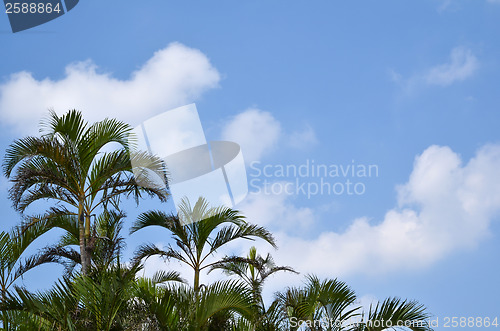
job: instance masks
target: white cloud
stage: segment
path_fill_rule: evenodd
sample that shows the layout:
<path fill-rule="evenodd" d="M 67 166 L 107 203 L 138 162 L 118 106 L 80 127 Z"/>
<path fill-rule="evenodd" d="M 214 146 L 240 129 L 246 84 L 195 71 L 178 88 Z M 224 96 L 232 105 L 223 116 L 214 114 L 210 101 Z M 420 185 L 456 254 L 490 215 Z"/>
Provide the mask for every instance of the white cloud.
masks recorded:
<path fill-rule="evenodd" d="M 438 86 L 445 87 L 465 80 L 473 76 L 477 71 L 480 65 L 478 60 L 471 50 L 462 46 L 459 46 L 452 49 L 450 53 L 450 58 L 448 62 L 434 66 L 423 71 L 408 78 L 404 78 L 401 74 L 397 72 L 393 69 L 389 69 L 388 73 L 391 80 L 402 87 L 406 93 L 411 93 L 425 86 Z"/>
<path fill-rule="evenodd" d="M 35 79 L 32 74 L 24 71 L 12 74 L 8 80 L 0 86 L 0 117 L 2 122 L 11 126 L 23 133 L 33 133 L 38 124 L 40 118 L 47 114 L 47 109 L 52 108 L 59 113 L 75 108 L 81 110 L 90 121 L 99 120 L 105 117 L 114 117 L 128 122 L 133 125 L 156 114 L 193 101 L 205 91 L 218 86 L 220 76 L 218 72 L 211 64 L 206 56 L 198 50 L 190 48 L 178 43 L 172 43 L 167 47 L 158 51 L 138 70 L 132 73 L 128 79 L 122 80 L 115 78 L 110 73 L 101 73 L 96 65 L 90 60 L 67 65 L 64 78 L 57 80 L 47 78 L 40 80 Z"/>
<path fill-rule="evenodd" d="M 291 235 L 287 230 L 276 233 L 280 249 L 274 253 L 277 263 L 293 265 L 298 271 L 316 274 L 327 277 L 362 273 L 366 274 L 394 272 L 400 270 L 413 270 L 427 267 L 454 252 L 475 247 L 488 236 L 490 223 L 497 217 L 500 210 L 500 145 L 490 145 L 482 147 L 473 159 L 463 166 L 459 156 L 447 147 L 431 146 L 416 158 L 413 170 L 407 183 L 398 188 L 398 206 L 388 211 L 382 221 L 378 224 L 366 218 L 356 219 L 345 232 L 340 233 L 329 231 L 321 233 L 317 238 L 306 239 L 302 236 Z M 264 223 L 293 221 L 296 211 L 288 199 L 267 197 L 248 202 L 253 211 L 248 211 L 250 221 L 259 223 L 262 218 Z M 312 211 L 296 217 L 312 217 L 314 223 L 314 215 Z M 266 205 L 268 201 L 277 211 Z M 289 212 L 279 211 L 290 207 Z M 268 213 L 268 219 L 261 214 Z"/>
<path fill-rule="evenodd" d="M 281 134 L 281 126 L 278 120 L 273 117 L 271 113 L 254 108 L 251 108 L 235 116 L 224 128 L 222 132 L 222 139 L 232 141 L 240 144 L 244 157 L 246 163 L 250 163 L 253 161 L 259 160 L 265 155 L 270 153 L 276 146 Z"/>
<path fill-rule="evenodd" d="M 299 233 L 311 228 L 313 224 L 315 217 L 313 210 L 307 207 L 297 207 L 289 200 L 293 197 L 285 191 L 284 187 L 288 184 L 292 184 L 285 182 L 275 182 L 280 188 L 279 194 L 268 194 L 257 192 L 250 193 L 242 203 L 238 207 L 243 213 L 247 217 L 254 223 L 273 229 L 280 229 L 288 232 L 300 231 Z M 265 189 L 271 193 L 271 189 L 268 184 L 266 188 L 262 188 L 263 193 Z"/>
<path fill-rule="evenodd" d="M 450 62 L 436 66 L 430 69 L 425 76 L 425 80 L 427 84 L 433 85 L 448 86 L 455 82 L 467 79 L 475 73 L 479 66 L 479 62 L 470 49 L 463 47 L 456 47 L 451 51 L 450 58 Z"/>
<path fill-rule="evenodd" d="M 283 130 L 280 122 L 269 112 L 254 108 L 250 108 L 231 118 L 225 125 L 222 130 L 221 139 L 237 142 L 241 147 L 245 161 L 248 164 L 259 160 L 275 151 L 278 145 L 302 150 L 310 147 L 318 143 L 314 129 L 310 125 L 306 125 L 302 130 L 288 133 Z"/>

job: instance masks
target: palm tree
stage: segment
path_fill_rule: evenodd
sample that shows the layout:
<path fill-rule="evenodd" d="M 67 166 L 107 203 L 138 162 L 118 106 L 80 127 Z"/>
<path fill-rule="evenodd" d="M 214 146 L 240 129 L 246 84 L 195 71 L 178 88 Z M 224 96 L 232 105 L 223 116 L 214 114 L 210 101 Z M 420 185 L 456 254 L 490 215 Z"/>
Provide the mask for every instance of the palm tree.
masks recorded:
<path fill-rule="evenodd" d="M 258 254 L 256 248 L 252 246 L 246 258 L 235 256 L 226 257 L 211 266 L 210 272 L 214 270 L 219 269 L 230 275 L 235 275 L 241 278 L 252 290 L 254 297 L 258 300 L 260 300 L 264 283 L 267 278 L 277 272 L 282 271 L 297 273 L 294 269 L 288 266 L 277 266 L 269 252 L 265 258 Z"/>
<path fill-rule="evenodd" d="M 169 259 L 174 259 L 188 265 L 194 272 L 193 288 L 196 294 L 200 287 L 200 272 L 215 265 L 219 261 L 208 263 L 207 259 L 223 246 L 237 239 L 245 239 L 262 238 L 276 248 L 273 236 L 265 228 L 252 224 L 247 223 L 238 211 L 225 207 L 211 208 L 205 199 L 199 198 L 193 208 L 186 199 L 180 204 L 178 216 L 167 214 L 161 211 L 151 211 L 141 214 L 131 229 L 132 233 L 149 226 L 160 226 L 171 232 L 179 250 L 175 250 L 171 245 L 165 250 L 150 244 L 140 246 L 136 254 L 136 259 L 142 259 L 157 255 Z"/>
<path fill-rule="evenodd" d="M 197 331 L 202 330 L 232 330 L 237 318 L 243 321 L 250 321 L 254 307 L 251 291 L 241 282 L 233 280 L 219 281 L 203 287 L 197 291 L 184 284 L 168 284 L 164 286 L 155 286 L 155 283 L 148 279 L 141 279 L 138 284 L 139 289 L 137 297 L 144 306 L 146 311 L 150 316 L 147 330 Z"/>
<path fill-rule="evenodd" d="M 125 246 L 125 240 L 120 233 L 122 229 L 125 215 L 123 212 L 109 211 L 105 210 L 103 213 L 96 217 L 91 229 L 91 239 L 89 242 L 91 258 L 90 270 L 105 270 L 115 265 L 120 263 L 120 253 Z M 47 228 L 54 227 L 60 228 L 66 231 L 57 244 L 45 248 L 41 254 L 55 259 L 61 264 L 65 266 L 67 276 L 71 275 L 77 265 L 81 265 L 81 258 L 79 252 L 72 247 L 79 245 L 79 233 L 77 217 L 72 215 L 62 215 L 53 218 L 51 224 L 45 224 Z"/>
<path fill-rule="evenodd" d="M 165 186 L 150 185 L 146 188 L 137 185 L 133 173 L 132 164 L 143 164 L 156 174 L 164 177 L 164 167 L 161 160 L 145 153 L 130 154 L 129 137 L 132 131 L 129 125 L 114 119 L 106 119 L 89 125 L 83 118 L 81 111 L 71 110 L 63 116 L 59 116 L 54 112 L 50 112 L 49 118 L 41 124 L 42 137 L 28 137 L 14 141 L 7 150 L 3 165 L 4 174 L 10 179 L 13 185 L 9 191 L 9 195 L 16 210 L 22 213 L 33 203 L 40 200 L 49 200 L 56 203 L 45 214 L 30 220 L 25 227 L 41 222 L 47 222 L 52 218 L 63 215 L 77 215 L 78 223 L 80 252 L 82 265 L 82 272 L 86 273 L 90 265 L 91 217 L 99 207 L 106 209 L 109 204 L 117 208 L 121 195 L 131 195 L 138 199 L 144 193 L 158 197 L 164 202 L 168 196 Z M 119 147 L 112 151 L 108 151 L 112 144 Z M 136 158 L 138 163 L 131 163 L 131 157 Z M 148 171 L 136 172 L 145 175 Z"/>
<path fill-rule="evenodd" d="M 281 271 L 297 273 L 294 269 L 288 266 L 277 266 L 269 252 L 265 258 L 258 254 L 256 248 L 252 246 L 246 258 L 236 256 L 226 257 L 222 260 L 211 267 L 210 272 L 217 269 L 223 270 L 225 274 L 238 276 L 251 290 L 256 309 L 252 322 L 256 330 L 278 330 L 282 322 L 282 317 L 278 312 L 278 302 L 275 301 L 266 309 L 264 301 L 262 297 L 262 291 L 265 280 L 273 274 Z"/>
<path fill-rule="evenodd" d="M 289 287 L 285 292 L 276 294 L 281 310 L 288 320 L 287 325 L 290 330 L 297 330 L 301 327 L 311 331 L 328 330 L 373 331 L 379 331 L 389 328 L 395 328 L 399 323 L 403 325 L 412 325 L 408 328 L 415 331 L 424 331 L 431 330 L 427 322 L 430 316 L 426 313 L 425 307 L 417 302 L 392 298 L 387 299 L 382 303 L 371 306 L 368 315 L 361 311 L 362 307 L 355 305 L 356 295 L 344 282 L 334 279 L 319 280 L 316 276 L 307 276 L 307 282 L 303 288 Z"/>
<path fill-rule="evenodd" d="M 284 312 L 290 320 L 290 330 L 297 330 L 298 327 L 294 321 L 309 321 L 309 330 L 324 330 L 314 324 L 321 320 L 333 321 L 346 321 L 356 316 L 357 308 L 347 309 L 353 305 L 356 299 L 355 292 L 344 283 L 336 279 L 320 281 L 317 277 L 311 275 L 307 277 L 307 282 L 304 288 L 297 288 L 293 287 L 289 288 L 283 293 L 278 293 L 277 297 Z"/>
<path fill-rule="evenodd" d="M 146 311 L 146 307 L 141 301 L 141 286 L 146 280 L 136 278 L 137 273 L 143 268 L 141 264 L 133 264 L 128 267 L 114 265 L 110 269 L 94 272 L 89 275 L 78 275 L 74 278 L 66 277 L 59 281 L 51 290 L 44 292 L 32 293 L 24 288 L 16 287 L 16 295 L 8 295 L 6 300 L 2 304 L 2 310 L 10 312 L 14 319 L 13 327 L 17 330 L 35 329 L 46 330 L 96 330 L 100 331 L 117 330 L 137 330 L 144 327 L 150 330 L 147 318 L 150 314 Z M 148 282 L 154 287 L 167 281 L 182 281 L 176 272 L 161 272 L 154 275 Z M 137 303 L 143 306 L 137 310 Z M 37 328 L 29 327 L 37 324 Z"/>
<path fill-rule="evenodd" d="M 16 288 L 17 296 L 11 296 L 4 305 L 4 309 L 17 311 L 26 315 L 29 324 L 35 320 L 39 322 L 43 329 L 74 330 L 90 329 L 95 330 L 110 330 L 115 325 L 120 313 L 126 305 L 134 288 L 134 270 L 118 270 L 102 273 L 97 277 L 93 277 L 82 275 L 74 279 L 65 278 L 61 280 L 50 290 L 46 292 L 32 293 L 23 288 Z M 19 327 L 23 330 L 24 321 L 19 321 Z"/>
<path fill-rule="evenodd" d="M 12 285 L 27 272 L 39 265 L 52 262 L 57 262 L 56 258 L 39 253 L 29 257 L 22 259 L 23 254 L 32 242 L 44 232 L 44 228 L 34 227 L 28 231 L 20 233 L 15 230 L 9 233 L 5 232 L 0 232 L 0 283 L 1 299 L 3 303 L 9 294 L 9 290 Z M 4 330 L 9 330 L 9 315 L 6 311 L 1 311 L 2 321 Z"/>

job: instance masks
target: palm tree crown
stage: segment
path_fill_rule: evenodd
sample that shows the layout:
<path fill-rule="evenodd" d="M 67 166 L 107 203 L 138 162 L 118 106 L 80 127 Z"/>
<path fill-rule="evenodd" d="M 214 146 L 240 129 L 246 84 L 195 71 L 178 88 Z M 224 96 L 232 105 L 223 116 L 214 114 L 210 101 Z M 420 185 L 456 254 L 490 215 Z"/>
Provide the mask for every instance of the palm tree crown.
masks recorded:
<path fill-rule="evenodd" d="M 31 218 L 26 226 L 39 222 L 46 222 L 54 217 L 62 215 L 74 215 L 78 217 L 80 252 L 82 259 L 82 271 L 86 272 L 90 263 L 90 254 L 88 250 L 88 242 L 90 238 L 91 218 L 98 208 L 107 208 L 109 203 L 117 208 L 120 195 L 133 195 L 137 200 L 143 192 L 166 201 L 167 196 L 166 187 L 152 187 L 144 188 L 137 185 L 132 170 L 129 139 L 131 129 L 129 125 L 114 119 L 106 119 L 89 125 L 79 111 L 72 110 L 62 116 L 58 116 L 55 112 L 51 112 L 49 118 L 41 124 L 42 137 L 28 137 L 15 141 L 7 150 L 3 165 L 4 174 L 14 183 L 8 192 L 15 209 L 22 213 L 33 203 L 40 200 L 49 200 L 57 203 L 43 215 Z M 160 174 L 164 169 L 161 160 L 149 156 L 145 153 L 140 153 L 131 157 L 154 159 L 140 164 L 148 164 L 151 169 Z M 111 151 L 105 151 L 111 143 L 119 147 Z"/>
<path fill-rule="evenodd" d="M 207 263 L 207 259 L 223 246 L 237 239 L 248 239 L 259 238 L 263 239 L 275 247 L 275 242 L 273 237 L 265 228 L 252 224 L 247 223 L 238 211 L 225 207 L 211 208 L 205 199 L 200 198 L 193 207 L 185 199 L 181 205 L 178 216 L 167 214 L 161 211 L 152 211 L 141 214 L 131 230 L 131 234 L 147 226 L 160 226 L 170 231 L 177 246 L 181 250 L 176 250 L 170 246 L 165 250 L 149 244 L 141 246 L 138 250 L 136 259 L 147 258 L 154 255 L 158 255 L 167 258 L 172 258 L 186 264 L 194 270 L 194 280 L 193 285 L 196 292 L 200 287 L 200 272 L 218 262 Z"/>

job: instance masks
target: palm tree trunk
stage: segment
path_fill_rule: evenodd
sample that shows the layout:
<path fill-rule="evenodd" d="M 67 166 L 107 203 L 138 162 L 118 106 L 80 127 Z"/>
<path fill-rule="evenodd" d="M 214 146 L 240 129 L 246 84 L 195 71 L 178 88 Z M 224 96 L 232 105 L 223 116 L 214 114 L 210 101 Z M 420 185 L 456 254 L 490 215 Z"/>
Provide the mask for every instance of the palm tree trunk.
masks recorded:
<path fill-rule="evenodd" d="M 86 245 L 85 246 L 86 252 L 85 256 L 87 268 L 90 268 L 91 262 L 91 247 L 89 246 L 90 240 L 90 218 L 91 218 L 89 214 L 86 214 L 85 219 L 85 241 Z"/>
<path fill-rule="evenodd" d="M 200 270 L 197 268 L 195 268 L 194 273 L 194 289 L 195 293 L 198 293 L 199 288 L 199 284 Z"/>
<path fill-rule="evenodd" d="M 5 311 L 2 313 L 3 317 L 3 330 L 9 330 L 9 323 L 7 318 L 6 311 Z M 2 285 L 2 302 L 3 304 L 6 300 L 6 290 Z"/>
<path fill-rule="evenodd" d="M 80 250 L 82 269 L 82 274 L 85 275 L 87 274 L 89 266 L 88 255 L 86 244 L 85 226 L 84 217 L 83 204 L 80 204 L 79 209 L 78 224 L 79 222 L 79 238 Z"/>

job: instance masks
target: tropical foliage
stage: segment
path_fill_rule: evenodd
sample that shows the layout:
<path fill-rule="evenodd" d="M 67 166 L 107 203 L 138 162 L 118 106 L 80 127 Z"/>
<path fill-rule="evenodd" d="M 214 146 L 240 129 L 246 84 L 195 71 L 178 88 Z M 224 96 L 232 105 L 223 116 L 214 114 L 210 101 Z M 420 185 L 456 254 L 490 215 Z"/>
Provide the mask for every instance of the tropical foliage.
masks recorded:
<path fill-rule="evenodd" d="M 171 232 L 178 250 L 170 246 L 165 250 L 150 244 L 143 245 L 139 249 L 135 259 L 147 258 L 156 255 L 171 259 L 175 259 L 191 267 L 194 273 L 193 288 L 198 291 L 200 284 L 200 272 L 215 265 L 221 261 L 208 263 L 207 259 L 223 246 L 237 239 L 244 239 L 261 238 L 276 247 L 274 239 L 265 228 L 245 222 L 244 217 L 235 210 L 224 207 L 215 208 L 209 206 L 205 199 L 199 198 L 193 208 L 186 199 L 179 207 L 179 215 L 169 215 L 161 211 L 151 211 L 140 215 L 131 230 L 131 234 L 149 226 L 160 226 Z"/>
<path fill-rule="evenodd" d="M 149 178 L 136 178 L 145 172 L 165 176 L 165 167 L 160 159 L 148 153 L 131 153 L 131 128 L 118 120 L 108 119 L 92 124 L 87 123 L 80 112 L 72 110 L 61 117 L 52 112 L 44 123 L 41 137 L 29 137 L 17 140 L 7 150 L 3 167 L 4 173 L 11 181 L 10 197 L 14 207 L 21 215 L 21 222 L 9 232 L 0 232 L 0 316 L 3 330 L 174 330 L 178 331 L 213 330 L 381 330 L 401 323 L 416 331 L 431 330 L 427 322 L 429 315 L 424 306 L 415 301 L 392 298 L 374 304 L 365 311 L 359 306 L 355 292 L 345 283 L 337 279 L 323 279 L 309 274 L 303 286 L 285 288 L 271 299 L 263 296 L 266 280 L 278 273 L 297 273 L 291 266 L 278 266 L 269 253 L 262 257 L 253 245 L 246 256 L 217 257 L 219 253 L 231 243 L 259 240 L 276 248 L 275 238 L 265 228 L 247 222 L 241 213 L 231 208 L 211 206 L 201 197 L 193 205 L 185 199 L 175 215 L 158 209 L 139 214 L 129 232 L 134 233 L 148 227 L 156 227 L 172 237 L 172 244 L 162 247 L 148 243 L 140 244 L 132 258 L 124 263 L 123 253 L 126 241 L 123 235 L 125 214 L 120 199 L 123 195 L 139 198 L 145 194 L 165 201 L 168 196 L 166 186 L 139 186 L 137 182 L 147 182 Z M 26 273 L 44 263 L 61 263 L 66 271 L 54 283 L 51 290 L 32 292 L 17 281 Z M 61 239 L 30 256 L 27 250 L 32 243 L 52 229 L 62 230 Z M 144 263 L 153 256 L 163 257 L 166 265 L 150 277 L 144 277 Z M 172 267 L 171 261 L 179 262 L 192 270 L 192 281 L 186 281 Z M 227 277 L 211 282 L 202 282 L 202 275 L 221 270 Z M 28 209 L 36 209 L 35 202 L 48 200 L 49 206 L 40 214 L 29 214 Z M 139 158 L 148 171 L 137 171 L 132 166 L 131 158 Z"/>
<path fill-rule="evenodd" d="M 76 216 L 78 224 L 80 253 L 83 274 L 87 272 L 91 262 L 91 217 L 99 208 L 107 209 L 109 205 L 118 209 L 121 195 L 131 195 L 138 199 L 144 193 L 166 200 L 167 193 L 164 187 L 143 187 L 136 184 L 133 174 L 129 141 L 131 130 L 129 125 L 114 119 L 106 119 L 89 125 L 84 119 L 81 113 L 73 109 L 63 116 L 58 116 L 55 112 L 51 112 L 49 118 L 41 124 L 42 137 L 28 137 L 17 140 L 7 149 L 3 165 L 4 174 L 10 179 L 12 186 L 8 192 L 16 210 L 23 213 L 34 203 L 41 200 L 49 200 L 55 203 L 45 214 L 32 217 L 22 227 L 27 228 L 41 222 L 53 222 L 53 219 L 62 216 Z M 138 154 L 131 157 L 152 159 L 139 164 L 148 164 L 153 171 L 160 174 L 163 170 L 163 164 L 160 159 L 156 159 L 146 154 Z M 112 151 L 105 151 L 112 144 L 120 146 Z"/>

